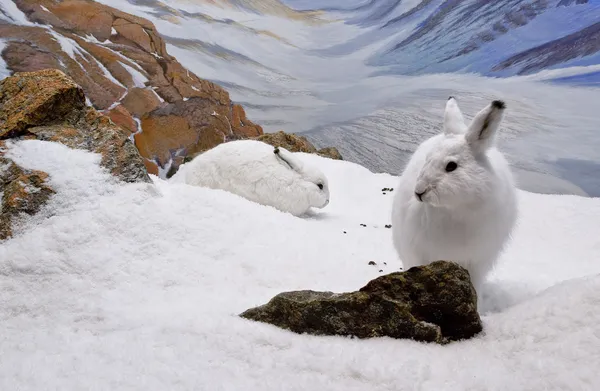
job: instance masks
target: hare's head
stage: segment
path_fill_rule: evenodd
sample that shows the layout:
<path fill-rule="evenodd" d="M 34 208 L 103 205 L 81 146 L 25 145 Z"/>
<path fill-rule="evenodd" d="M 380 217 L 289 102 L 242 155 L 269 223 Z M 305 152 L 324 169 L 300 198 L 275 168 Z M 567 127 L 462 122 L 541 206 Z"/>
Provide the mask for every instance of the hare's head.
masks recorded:
<path fill-rule="evenodd" d="M 311 207 L 322 208 L 328 205 L 330 196 L 327 178 L 321 171 L 314 167 L 301 163 L 289 152 L 282 148 L 274 147 L 274 153 L 277 157 L 284 165 L 297 174 L 297 177 L 292 185 L 294 188 L 296 198 L 307 200 Z"/>
<path fill-rule="evenodd" d="M 495 145 L 495 136 L 502 119 L 505 106 L 504 102 L 497 100 L 493 101 L 476 115 L 467 127 L 462 114 L 454 97 L 450 97 L 446 104 L 443 129 L 443 137 L 439 138 L 439 142 L 430 149 L 416 181 L 414 192 L 417 200 L 436 206 L 451 207 L 462 205 L 474 205 L 484 201 L 494 190 L 494 184 L 497 179 L 486 152 Z"/>

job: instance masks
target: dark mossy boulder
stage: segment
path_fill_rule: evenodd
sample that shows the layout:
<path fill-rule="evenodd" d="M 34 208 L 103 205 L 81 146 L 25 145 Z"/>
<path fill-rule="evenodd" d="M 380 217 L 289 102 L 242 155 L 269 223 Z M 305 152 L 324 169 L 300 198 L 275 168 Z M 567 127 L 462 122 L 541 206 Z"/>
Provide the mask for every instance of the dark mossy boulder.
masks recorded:
<path fill-rule="evenodd" d="M 268 323 L 298 333 L 306 333 L 316 335 L 336 335 L 366 338 L 387 336 L 394 338 L 404 338 L 427 342 L 446 343 L 450 341 L 471 338 L 483 329 L 477 309 L 477 296 L 466 270 L 453 262 L 439 261 L 426 266 L 414 267 L 406 271 L 389 274 L 375 279 L 356 292 L 341 293 L 306 291 L 285 292 L 276 296 L 265 305 L 247 310 L 240 315 L 247 319 Z"/>

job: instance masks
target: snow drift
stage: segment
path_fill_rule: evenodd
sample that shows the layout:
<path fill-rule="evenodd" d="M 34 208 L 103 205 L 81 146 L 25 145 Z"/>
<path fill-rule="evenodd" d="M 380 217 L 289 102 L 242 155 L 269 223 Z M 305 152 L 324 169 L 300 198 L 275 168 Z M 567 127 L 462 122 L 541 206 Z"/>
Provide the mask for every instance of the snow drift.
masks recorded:
<path fill-rule="evenodd" d="M 382 187 L 396 187 L 397 177 L 372 173 L 358 165 L 301 153 L 298 157 L 323 169 L 336 196 L 326 208 L 301 219 L 222 191 L 165 182 L 155 177 L 155 184 L 120 184 L 99 166 L 100 156 L 53 143 L 31 140 L 9 144 L 9 157 L 23 167 L 47 171 L 56 194 L 43 212 L 28 220 L 16 236 L 0 245 L 0 390 L 78 389 L 325 390 L 478 390 L 537 389 L 575 390 L 599 388 L 600 346 L 600 240 L 597 234 L 600 199 L 571 196 L 552 196 L 518 192 L 521 214 L 515 237 L 483 291 L 484 332 L 476 338 L 443 347 L 384 338 L 358 341 L 345 338 L 303 336 L 237 317 L 243 310 L 261 304 L 279 292 L 298 289 L 351 291 L 375 277 L 402 267 L 392 248 L 389 220 L 393 192 L 383 196 Z M 373 259 L 379 266 L 367 265 Z"/>

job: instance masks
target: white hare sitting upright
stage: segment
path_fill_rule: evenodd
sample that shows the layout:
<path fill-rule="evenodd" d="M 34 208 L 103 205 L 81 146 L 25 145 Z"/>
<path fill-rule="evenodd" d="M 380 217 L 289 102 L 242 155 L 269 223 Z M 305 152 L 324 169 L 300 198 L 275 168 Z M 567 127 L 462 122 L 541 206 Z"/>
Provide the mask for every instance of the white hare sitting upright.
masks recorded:
<path fill-rule="evenodd" d="M 511 171 L 505 157 L 495 148 L 495 136 L 503 115 L 505 104 L 501 101 L 494 101 L 476 115 L 468 127 L 454 98 L 450 97 L 446 104 L 443 132 L 425 141 L 414 153 L 401 176 L 393 204 L 392 216 L 394 245 L 406 269 L 439 260 L 455 261 L 468 270 L 477 293 L 508 240 L 517 218 L 517 206 L 515 185 Z"/>

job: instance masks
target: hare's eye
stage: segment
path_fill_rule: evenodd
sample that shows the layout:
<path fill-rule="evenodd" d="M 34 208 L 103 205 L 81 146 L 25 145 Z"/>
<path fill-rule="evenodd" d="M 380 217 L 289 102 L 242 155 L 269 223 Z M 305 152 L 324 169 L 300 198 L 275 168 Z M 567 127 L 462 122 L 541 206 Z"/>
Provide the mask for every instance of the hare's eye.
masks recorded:
<path fill-rule="evenodd" d="M 322 183 L 318 183 L 317 186 L 320 187 L 318 188 L 322 190 L 324 186 L 323 185 Z"/>
<path fill-rule="evenodd" d="M 445 167 L 446 172 L 450 172 L 454 171 L 458 167 L 456 162 L 452 162 L 447 163 L 446 168 Z"/>

